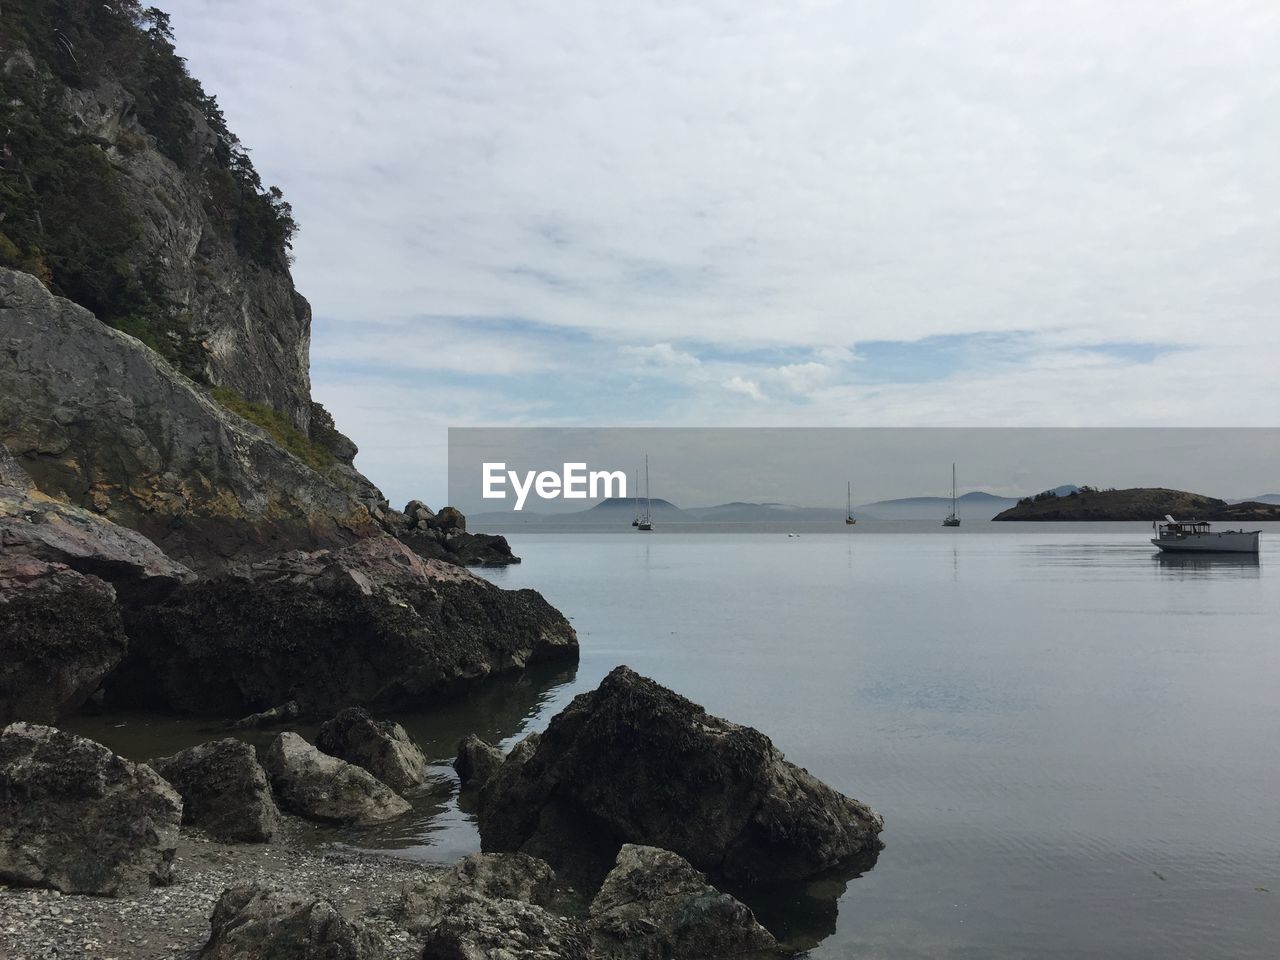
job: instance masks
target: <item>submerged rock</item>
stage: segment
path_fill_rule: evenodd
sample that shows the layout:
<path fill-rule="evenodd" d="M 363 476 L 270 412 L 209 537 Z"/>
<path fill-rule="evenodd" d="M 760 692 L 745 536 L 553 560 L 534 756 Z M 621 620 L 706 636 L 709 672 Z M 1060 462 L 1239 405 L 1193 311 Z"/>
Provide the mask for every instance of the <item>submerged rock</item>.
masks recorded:
<path fill-rule="evenodd" d="M 118 896 L 170 881 L 172 861 L 182 814 L 182 801 L 172 787 L 148 766 L 126 761 L 98 743 L 44 726 L 14 722 L 0 733 L 0 881 L 15 885 L 47 887 L 70 893 Z"/>
<path fill-rule="evenodd" d="M 280 817 L 265 773 L 258 761 L 253 747 L 243 741 L 228 738 L 199 745 L 170 756 L 151 760 L 148 764 L 179 792 L 183 800 L 183 823 L 199 827 L 215 839 L 227 842 L 268 842 L 280 828 Z"/>
<path fill-rule="evenodd" d="M 401 725 L 387 721 L 375 721 L 365 709 L 352 707 L 341 711 L 337 716 L 321 725 L 316 738 L 316 746 L 323 752 L 362 767 L 393 789 L 405 789 L 421 784 L 425 778 L 426 758 Z"/>
<path fill-rule="evenodd" d="M 296 734 L 285 732 L 277 737 L 266 753 L 264 766 L 281 804 L 286 810 L 311 819 L 340 823 L 371 824 L 393 819 L 410 811 L 410 804 L 362 768 L 322 753 Z"/>
<path fill-rule="evenodd" d="M 493 777 L 501 767 L 504 761 L 504 755 L 499 748 L 485 741 L 473 733 L 460 741 L 454 767 L 464 789 L 475 790 L 483 788 Z"/>
<path fill-rule="evenodd" d="M 382 938 L 358 922 L 346 919 L 330 901 L 260 886 L 240 886 L 227 889 L 221 895 L 210 920 L 211 936 L 199 955 L 202 960 L 365 960 L 382 960 L 388 955 Z"/>
<path fill-rule="evenodd" d="M 478 679 L 540 660 L 577 659 L 577 638 L 569 622 L 534 590 L 504 591 L 457 566 L 421 558 L 390 536 L 362 541 L 340 550 L 290 554 L 256 566 L 249 576 L 228 576 L 182 587 L 162 603 L 139 612 L 128 624 L 133 642 L 128 660 L 109 685 L 109 700 L 122 704 L 148 705 L 205 715 L 237 716 L 294 699 L 306 715 L 329 716 L 353 704 L 376 709 L 426 706 Z"/>
<path fill-rule="evenodd" d="M 627 668 L 619 666 L 594 691 L 577 696 L 529 748 L 514 750 L 480 795 L 479 822 L 484 850 L 523 850 L 542 857 L 580 881 L 603 876 L 624 841 L 675 851 L 712 876 L 750 882 L 803 879 L 854 857 L 874 855 L 880 848 L 881 817 L 866 805 L 842 795 L 786 760 L 763 733 L 708 715 L 703 708 Z"/>
<path fill-rule="evenodd" d="M 669 851 L 626 843 L 621 849 L 615 865 L 591 904 L 589 928 L 594 944 L 594 955 L 619 960 L 666 960 L 675 956 L 705 960 L 776 955 L 781 951 L 777 940 L 757 922 L 750 909 L 731 896 L 712 887 L 685 859 Z"/>
<path fill-rule="evenodd" d="M 82 706 L 95 692 L 109 672 L 121 662 L 128 646 L 113 587 L 96 577 L 76 572 L 65 565 L 9 555 L 0 555 L 0 723 L 16 719 L 50 723 Z"/>
<path fill-rule="evenodd" d="M 228 729 L 239 730 L 261 729 L 286 723 L 299 717 L 301 711 L 297 702 L 292 700 L 267 710 L 251 714 L 227 724 Z"/>

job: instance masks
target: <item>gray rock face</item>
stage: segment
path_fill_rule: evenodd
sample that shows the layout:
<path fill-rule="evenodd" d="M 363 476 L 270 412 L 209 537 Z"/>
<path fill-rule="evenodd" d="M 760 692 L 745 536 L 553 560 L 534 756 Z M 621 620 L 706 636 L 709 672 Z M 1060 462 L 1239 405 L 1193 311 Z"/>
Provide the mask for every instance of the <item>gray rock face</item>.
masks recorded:
<path fill-rule="evenodd" d="M 168 883 L 183 805 L 176 792 L 149 767 L 125 761 L 100 744 L 44 726 L 15 722 L 0 732 L 0 881 L 17 885 L 48 887 L 70 893 L 117 895 L 145 889 L 151 883 Z"/>
<path fill-rule="evenodd" d="M 411 808 L 407 802 L 365 770 L 319 751 L 296 734 L 287 732 L 279 735 L 269 748 L 264 759 L 264 766 L 281 805 L 289 811 L 311 819 L 340 823 L 371 824 L 389 820 L 409 812 Z"/>
<path fill-rule="evenodd" d="M 382 938 L 357 922 L 346 919 L 330 901 L 259 886 L 240 886 L 224 890 L 210 919 L 211 936 L 199 955 L 202 960 L 359 960 L 382 960 L 388 955 Z"/>
<path fill-rule="evenodd" d="M 238 716 L 294 699 L 308 716 L 329 716 L 352 704 L 380 710 L 425 705 L 470 681 L 539 661 L 577 657 L 577 637 L 567 620 L 534 591 L 504 591 L 454 565 L 421 559 L 398 541 L 385 537 L 358 542 L 342 550 L 287 555 L 256 566 L 248 577 L 229 576 L 180 588 L 162 603 L 139 613 L 128 625 L 134 641 L 127 664 L 113 677 L 108 693 L 117 702 L 147 704 L 204 715 Z"/>
<path fill-rule="evenodd" d="M 22 492 L 29 490 L 33 487 L 33 482 L 12 456 L 4 444 L 0 442 L 0 488 L 9 488 Z"/>
<path fill-rule="evenodd" d="M 402 726 L 396 723 L 375 721 L 363 708 L 348 708 L 320 726 L 315 745 L 323 752 L 364 768 L 384 783 L 396 790 L 406 789 L 421 784 L 425 777 L 427 759 Z"/>
<path fill-rule="evenodd" d="M 191 332 L 181 352 L 191 359 L 191 372 L 213 383 L 232 387 L 247 398 L 283 412 L 304 432 L 310 416 L 309 358 L 310 306 L 295 290 L 285 262 L 262 266 L 247 260 L 210 220 L 205 206 L 209 191 L 199 167 L 218 141 L 202 118 L 193 115 L 196 127 L 191 138 L 193 172 L 185 172 L 154 146 L 138 122 L 134 103 L 119 83 L 108 81 L 91 88 L 67 88 L 67 105 L 84 134 L 111 145 L 106 152 L 119 176 L 117 181 L 142 229 L 131 254 L 136 263 L 152 265 L 173 311 L 187 317 Z"/>
<path fill-rule="evenodd" d="M 0 439 L 43 492 L 99 513 L 146 536 L 170 556 L 200 571 L 219 570 L 248 558 L 271 556 L 288 549 L 333 546 L 380 532 L 348 478 L 336 471 L 325 477 L 288 452 L 260 428 L 229 412 L 138 340 L 103 325 L 85 309 L 53 295 L 33 276 L 0 268 Z"/>
<path fill-rule="evenodd" d="M 542 857 L 580 881 L 604 875 L 599 859 L 607 850 L 610 861 L 623 841 L 658 847 L 676 852 L 712 876 L 750 882 L 802 879 L 854 858 L 875 856 L 883 819 L 866 805 L 842 795 L 786 761 L 765 735 L 709 715 L 703 708 L 624 667 L 618 667 L 594 691 L 580 695 L 552 721 L 531 750 L 513 751 L 481 794 L 478 820 L 485 850 L 523 850 Z"/>
<path fill-rule="evenodd" d="M 749 908 L 731 896 L 715 889 L 681 856 L 656 848 L 627 844 L 622 847 L 614 867 L 591 904 L 589 926 L 594 946 L 593 955 L 624 960 L 666 960 L 675 956 L 705 960 L 777 955 L 781 952 L 776 939 L 757 922 Z"/>
<path fill-rule="evenodd" d="M 36 722 L 52 722 L 82 706 L 126 655 L 127 641 L 112 586 L 95 577 L 82 574 L 60 564 L 5 554 L 0 556 L 0 723 L 21 719 Z"/>
<path fill-rule="evenodd" d="M 501 750 L 471 733 L 460 742 L 454 768 L 464 789 L 478 790 L 484 787 L 493 777 L 502 765 L 505 758 Z"/>
<path fill-rule="evenodd" d="M 48 562 L 61 564 L 111 583 L 121 597 L 130 600 L 153 601 L 161 598 L 179 584 L 192 581 L 195 575 L 184 566 L 171 560 L 154 544 L 133 530 L 115 524 L 81 508 L 58 502 L 33 490 L 0 487 L 0 554 L 21 555 Z"/>
<path fill-rule="evenodd" d="M 269 842 L 280 827 L 280 815 L 271 793 L 270 785 L 251 745 L 232 737 L 199 745 L 170 756 L 151 760 L 148 764 L 179 792 L 183 801 L 183 823 L 199 827 L 212 837 L 225 842 Z"/>

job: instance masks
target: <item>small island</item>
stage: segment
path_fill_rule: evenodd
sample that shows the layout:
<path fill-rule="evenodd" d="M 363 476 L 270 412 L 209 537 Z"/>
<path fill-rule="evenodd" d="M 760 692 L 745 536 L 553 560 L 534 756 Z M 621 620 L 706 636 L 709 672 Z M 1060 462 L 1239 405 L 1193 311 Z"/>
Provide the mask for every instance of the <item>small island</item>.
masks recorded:
<path fill-rule="evenodd" d="M 1197 519 L 1213 521 L 1259 521 L 1280 520 L 1280 505 L 1251 501 L 1234 503 L 1200 494 L 1164 488 L 1100 489 L 1084 486 L 1065 494 L 1050 490 L 1025 498 L 993 517 L 993 521 L 1147 521 L 1170 515 L 1182 519 Z"/>

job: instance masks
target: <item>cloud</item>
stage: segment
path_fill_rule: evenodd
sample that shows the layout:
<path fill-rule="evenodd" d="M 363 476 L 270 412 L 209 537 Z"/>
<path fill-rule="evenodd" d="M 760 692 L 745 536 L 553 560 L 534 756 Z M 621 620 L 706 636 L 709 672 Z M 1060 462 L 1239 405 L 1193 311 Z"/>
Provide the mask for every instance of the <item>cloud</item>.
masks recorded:
<path fill-rule="evenodd" d="M 758 402 L 766 399 L 757 382 L 738 375 L 734 375 L 724 382 L 724 387 L 731 392 L 740 394 Z"/>
<path fill-rule="evenodd" d="M 633 358 L 649 366 L 664 368 L 689 368 L 701 366 L 701 361 L 693 354 L 678 350 L 669 343 L 664 342 L 646 346 L 623 346 L 620 351 L 624 356 Z"/>
<path fill-rule="evenodd" d="M 394 421 L 402 435 L 421 428 L 421 409 L 450 409 L 462 423 L 489 416 L 744 423 L 1021 421 L 1129 423 L 1276 420 L 1280 399 L 1262 371 L 1280 365 L 1280 179 L 1274 175 L 1280 151 L 1280 18 L 1267 0 L 1171 5 L 1161 0 L 1022 5 L 983 0 L 938 4 L 745 4 L 714 0 L 685 4 L 450 4 L 386 0 L 374 16 L 357 0 L 264 4 L 248 0 L 170 0 L 179 52 L 222 105 L 266 181 L 283 187 L 301 224 L 294 275 L 315 308 L 316 390 L 337 390 L 361 375 L 376 394 L 383 369 L 408 393 L 383 413 L 353 403 L 343 425 L 372 450 L 376 422 Z M 389 453 L 375 480 L 412 480 Z M 453 404 L 463 394 L 501 403 Z"/>

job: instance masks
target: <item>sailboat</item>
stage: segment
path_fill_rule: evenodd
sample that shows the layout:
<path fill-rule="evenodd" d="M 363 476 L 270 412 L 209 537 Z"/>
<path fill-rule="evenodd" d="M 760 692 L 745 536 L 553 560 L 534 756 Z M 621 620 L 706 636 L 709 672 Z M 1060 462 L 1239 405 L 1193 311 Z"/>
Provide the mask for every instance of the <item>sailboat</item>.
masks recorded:
<path fill-rule="evenodd" d="M 956 481 L 956 474 L 955 465 L 953 462 L 952 475 L 952 508 L 951 512 L 943 521 L 942 525 L 946 527 L 957 527 L 961 525 L 961 521 L 957 514 Z"/>
<path fill-rule="evenodd" d="M 851 481 L 847 485 L 847 492 L 846 515 L 845 521 L 846 525 L 851 525 L 856 524 L 856 519 L 853 517 L 851 509 Z"/>
<path fill-rule="evenodd" d="M 643 531 L 653 531 L 653 525 L 651 511 L 651 505 L 649 481 L 648 459 L 646 454 L 645 461 L 645 505 L 644 512 L 638 516 L 635 524 L 638 530 Z"/>
<path fill-rule="evenodd" d="M 640 510 L 639 503 L 640 499 L 639 492 L 639 471 L 637 471 L 635 490 L 635 515 L 631 524 L 634 527 L 638 527 L 640 520 Z"/>

